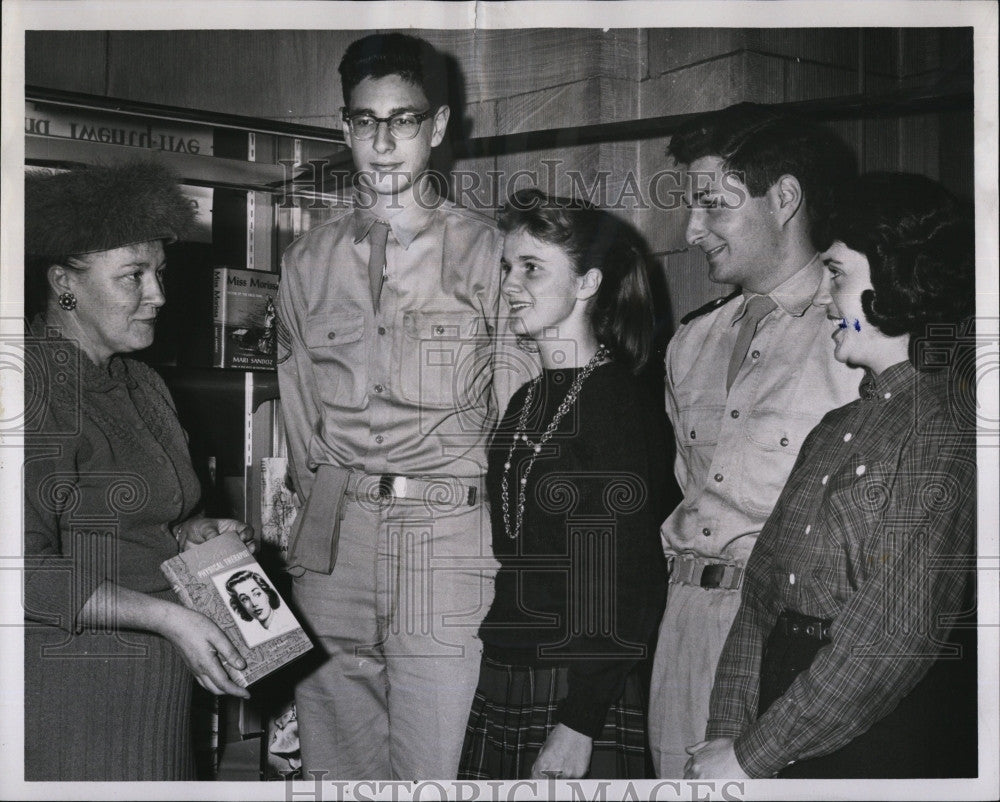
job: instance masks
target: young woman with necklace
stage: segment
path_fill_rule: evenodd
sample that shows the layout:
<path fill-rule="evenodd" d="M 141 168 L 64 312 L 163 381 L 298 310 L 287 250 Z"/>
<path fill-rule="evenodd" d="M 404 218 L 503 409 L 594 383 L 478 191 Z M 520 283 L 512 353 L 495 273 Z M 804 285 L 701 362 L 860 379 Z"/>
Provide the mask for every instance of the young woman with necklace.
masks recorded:
<path fill-rule="evenodd" d="M 640 242 L 630 228 L 612 215 L 582 202 L 549 197 L 533 189 L 517 192 L 506 204 L 499 223 L 505 234 L 502 290 L 512 332 L 539 353 L 543 372 L 515 393 L 491 441 L 487 485 L 491 502 L 494 552 L 500 563 L 494 600 L 480 630 L 485 652 L 463 750 L 460 776 L 467 779 L 568 778 L 632 778 L 645 776 L 645 692 L 634 670 L 663 609 L 665 572 L 658 533 L 668 469 L 668 449 L 663 404 L 636 377 L 650 355 L 652 307 Z"/>

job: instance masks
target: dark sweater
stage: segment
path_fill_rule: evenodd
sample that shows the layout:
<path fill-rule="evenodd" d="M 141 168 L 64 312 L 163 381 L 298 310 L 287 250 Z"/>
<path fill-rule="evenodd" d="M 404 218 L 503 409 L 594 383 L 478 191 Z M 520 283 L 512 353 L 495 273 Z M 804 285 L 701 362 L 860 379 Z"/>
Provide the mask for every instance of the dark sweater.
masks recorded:
<path fill-rule="evenodd" d="M 599 736 L 608 708 L 619 696 L 627 673 L 642 656 L 664 607 L 666 574 L 658 532 L 664 518 L 668 463 L 666 418 L 657 400 L 622 366 L 613 362 L 599 367 L 586 379 L 576 403 L 539 454 L 529 476 L 522 532 L 513 540 L 505 532 L 501 490 L 503 467 L 526 397 L 528 384 L 516 392 L 489 448 L 487 484 L 491 503 L 494 554 L 500 562 L 494 602 L 480 629 L 486 656 L 509 664 L 568 668 L 569 689 L 557 712 L 557 721 L 593 738 Z M 579 370 L 544 370 L 527 423 L 528 437 L 537 443 Z M 509 483 L 510 524 L 515 525 L 519 481 L 529 461 L 531 450 L 522 440 L 512 456 Z"/>

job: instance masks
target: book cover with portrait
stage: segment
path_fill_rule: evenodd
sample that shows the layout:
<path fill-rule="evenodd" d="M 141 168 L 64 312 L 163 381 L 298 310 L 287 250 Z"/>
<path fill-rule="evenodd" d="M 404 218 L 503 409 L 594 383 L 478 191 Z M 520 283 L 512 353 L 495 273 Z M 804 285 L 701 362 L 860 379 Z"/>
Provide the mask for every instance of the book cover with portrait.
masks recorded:
<path fill-rule="evenodd" d="M 227 665 L 227 670 L 237 684 L 246 687 L 309 651 L 313 645 L 286 603 L 248 549 L 235 534 L 223 534 L 185 551 L 162 563 L 161 568 L 182 603 L 212 619 L 227 635 L 247 663 L 247 668 L 241 671 Z"/>

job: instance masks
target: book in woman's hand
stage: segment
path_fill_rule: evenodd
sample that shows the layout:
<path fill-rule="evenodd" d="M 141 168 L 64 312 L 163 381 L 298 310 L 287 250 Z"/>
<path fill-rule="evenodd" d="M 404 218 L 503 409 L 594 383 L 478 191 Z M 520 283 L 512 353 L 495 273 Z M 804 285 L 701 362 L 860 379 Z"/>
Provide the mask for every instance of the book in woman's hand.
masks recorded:
<path fill-rule="evenodd" d="M 226 665 L 227 671 L 236 684 L 246 687 L 312 649 L 312 643 L 282 597 L 237 534 L 221 534 L 162 563 L 161 570 L 170 582 L 179 599 L 185 606 L 209 617 L 225 632 L 248 665 L 241 671 Z"/>

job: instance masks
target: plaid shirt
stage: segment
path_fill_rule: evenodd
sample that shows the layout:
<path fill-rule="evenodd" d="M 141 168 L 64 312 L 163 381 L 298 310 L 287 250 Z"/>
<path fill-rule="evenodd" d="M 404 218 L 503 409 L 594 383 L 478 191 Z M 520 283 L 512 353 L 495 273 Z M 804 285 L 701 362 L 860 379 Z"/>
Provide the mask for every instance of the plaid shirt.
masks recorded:
<path fill-rule="evenodd" d="M 751 777 L 769 777 L 793 761 L 830 753 L 848 743 L 889 713 L 925 674 L 935 658 L 945 654 L 948 630 L 960 611 L 972 565 L 976 528 L 976 461 L 974 425 L 955 419 L 947 403 L 948 382 L 945 374 L 919 374 L 904 361 L 863 385 L 861 399 L 827 414 L 806 440 L 790 478 L 748 561 L 741 607 L 730 632 L 715 676 L 707 738 L 734 737 L 737 760 Z M 832 620 L 831 642 L 762 717 L 756 718 L 762 648 L 780 612 L 785 609 Z"/>

